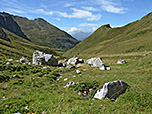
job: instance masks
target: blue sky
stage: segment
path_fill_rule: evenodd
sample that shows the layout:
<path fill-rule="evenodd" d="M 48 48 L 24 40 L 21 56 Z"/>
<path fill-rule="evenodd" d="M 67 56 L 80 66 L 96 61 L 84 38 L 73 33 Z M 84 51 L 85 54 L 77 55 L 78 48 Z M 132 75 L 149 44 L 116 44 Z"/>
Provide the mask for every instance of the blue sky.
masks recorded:
<path fill-rule="evenodd" d="M 86 37 L 96 30 L 100 26 L 105 24 L 109 24 L 113 27 L 115 27 L 122 26 L 139 19 L 145 15 L 152 11 L 152 0 L 0 0 L 0 12 L 4 11 L 15 15 L 26 17 L 30 19 L 39 18 L 43 18 L 50 23 L 67 32 L 76 38 L 80 40 L 84 39 Z"/>

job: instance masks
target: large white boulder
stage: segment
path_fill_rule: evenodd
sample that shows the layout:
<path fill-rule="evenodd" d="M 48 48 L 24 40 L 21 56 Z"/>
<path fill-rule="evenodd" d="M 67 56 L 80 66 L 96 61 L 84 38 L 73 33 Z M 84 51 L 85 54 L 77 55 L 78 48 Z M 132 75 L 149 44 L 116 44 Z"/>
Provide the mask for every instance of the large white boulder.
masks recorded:
<path fill-rule="evenodd" d="M 85 62 L 88 64 L 92 66 L 93 67 L 101 67 L 99 66 L 103 65 L 103 63 L 100 57 L 95 57 L 90 59 L 89 59 Z"/>
<path fill-rule="evenodd" d="M 52 55 L 48 54 L 46 54 L 37 50 L 33 53 L 33 64 L 36 65 L 45 65 L 54 66 L 58 66 L 58 59 Z"/>
<path fill-rule="evenodd" d="M 117 97 L 121 94 L 125 92 L 128 86 L 128 84 L 121 80 L 119 80 L 117 81 L 105 83 L 102 89 L 98 90 L 94 97 L 95 98 L 99 99 L 103 99 L 107 97 L 107 98 L 112 99 L 117 99 Z"/>
<path fill-rule="evenodd" d="M 74 65 L 75 66 L 79 61 L 78 57 L 72 57 L 74 58 L 70 58 L 67 62 L 68 65 Z"/>

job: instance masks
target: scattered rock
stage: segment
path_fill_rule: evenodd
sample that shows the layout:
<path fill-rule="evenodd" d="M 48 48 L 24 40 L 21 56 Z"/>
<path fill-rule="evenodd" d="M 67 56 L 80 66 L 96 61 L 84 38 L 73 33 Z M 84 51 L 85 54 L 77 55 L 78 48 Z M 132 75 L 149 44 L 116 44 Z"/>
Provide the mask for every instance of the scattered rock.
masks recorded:
<path fill-rule="evenodd" d="M 119 80 L 117 81 L 105 83 L 102 89 L 98 90 L 94 97 L 95 98 L 99 99 L 103 99 L 107 97 L 107 98 L 112 99 L 117 99 L 119 95 L 120 95 L 125 92 L 128 86 L 128 84 L 123 81 Z"/>
<path fill-rule="evenodd" d="M 5 64 L 7 65 L 13 65 L 13 63 L 11 63 L 10 61 Z"/>
<path fill-rule="evenodd" d="M 23 57 L 20 58 L 20 63 L 22 63 L 29 64 L 29 60 L 23 56 Z"/>
<path fill-rule="evenodd" d="M 16 78 L 19 79 L 21 77 L 16 74 L 12 76 L 14 77 L 12 78 Z"/>
<path fill-rule="evenodd" d="M 77 58 L 79 57 L 72 57 L 74 58 L 70 58 L 67 62 L 68 65 L 74 65 L 74 66 L 79 63 L 84 63 L 84 60 L 82 59 Z"/>
<path fill-rule="evenodd" d="M 62 76 L 58 77 L 61 78 L 62 78 Z"/>
<path fill-rule="evenodd" d="M 12 62 L 14 60 L 12 59 L 8 59 L 9 62 Z"/>
<path fill-rule="evenodd" d="M 142 55 L 145 57 L 149 55 L 147 54 Z"/>
<path fill-rule="evenodd" d="M 81 95 L 81 92 L 79 90 L 78 95 Z"/>
<path fill-rule="evenodd" d="M 48 69 L 48 67 L 42 67 L 42 69 Z"/>
<path fill-rule="evenodd" d="M 17 60 L 15 61 L 19 63 L 20 61 L 21 60 Z"/>
<path fill-rule="evenodd" d="M 111 68 L 110 67 L 106 67 L 106 70 L 111 70 Z"/>
<path fill-rule="evenodd" d="M 101 64 L 99 68 L 101 69 L 99 70 L 106 70 L 106 68 L 104 64 L 103 64 L 102 65 Z"/>
<path fill-rule="evenodd" d="M 65 67 L 69 69 L 75 68 L 76 67 L 72 65 L 68 65 L 68 66 Z"/>
<path fill-rule="evenodd" d="M 6 100 L 6 97 L 4 96 L 0 99 L 2 100 Z"/>
<path fill-rule="evenodd" d="M 58 67 L 66 67 L 66 65 L 64 63 L 58 62 Z"/>
<path fill-rule="evenodd" d="M 65 78 L 64 81 L 67 81 L 68 79 L 69 78 Z"/>
<path fill-rule="evenodd" d="M 29 110 L 29 107 L 27 106 L 23 108 L 26 110 Z"/>
<path fill-rule="evenodd" d="M 79 63 L 79 64 L 76 65 L 77 68 L 82 67 L 80 66 L 84 66 L 83 65 Z"/>
<path fill-rule="evenodd" d="M 84 60 L 83 59 L 79 59 L 78 62 L 79 63 L 84 63 Z"/>
<path fill-rule="evenodd" d="M 80 70 L 76 70 L 77 75 L 78 74 L 81 74 L 81 71 Z"/>
<path fill-rule="evenodd" d="M 83 71 L 86 71 L 86 69 L 83 69 Z"/>
<path fill-rule="evenodd" d="M 64 62 L 67 62 L 69 60 L 65 59 L 64 58 Z"/>
<path fill-rule="evenodd" d="M 48 54 L 46 54 L 37 50 L 33 53 L 33 64 L 36 65 L 45 65 L 54 66 L 58 66 L 58 59 L 52 55 Z"/>
<path fill-rule="evenodd" d="M 126 61 L 124 60 L 119 59 L 121 60 L 117 61 L 117 64 L 126 64 Z"/>
<path fill-rule="evenodd" d="M 65 85 L 64 88 L 66 88 L 70 86 L 71 85 L 75 85 L 75 82 L 71 81 Z"/>
<path fill-rule="evenodd" d="M 29 62 L 28 65 L 31 65 L 31 62 Z"/>
<path fill-rule="evenodd" d="M 88 64 L 92 66 L 93 67 L 100 67 L 103 63 L 100 57 L 95 57 L 90 59 L 89 59 L 85 62 Z"/>

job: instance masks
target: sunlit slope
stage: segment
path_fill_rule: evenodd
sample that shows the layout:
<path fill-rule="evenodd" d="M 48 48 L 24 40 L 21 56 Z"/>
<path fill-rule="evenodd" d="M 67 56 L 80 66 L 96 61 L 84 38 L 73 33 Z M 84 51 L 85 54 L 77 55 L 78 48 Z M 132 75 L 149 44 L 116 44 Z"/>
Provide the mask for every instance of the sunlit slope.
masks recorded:
<path fill-rule="evenodd" d="M 115 54 L 135 52 L 152 50 L 152 27 L 152 13 L 150 13 L 141 19 L 132 23 L 126 25 L 126 26 L 114 28 L 110 28 L 110 25 L 104 25 L 99 28 L 91 35 L 80 43 L 75 47 L 63 55 L 68 56 L 78 55 L 82 57 L 87 57 L 100 56 L 104 54 Z"/>

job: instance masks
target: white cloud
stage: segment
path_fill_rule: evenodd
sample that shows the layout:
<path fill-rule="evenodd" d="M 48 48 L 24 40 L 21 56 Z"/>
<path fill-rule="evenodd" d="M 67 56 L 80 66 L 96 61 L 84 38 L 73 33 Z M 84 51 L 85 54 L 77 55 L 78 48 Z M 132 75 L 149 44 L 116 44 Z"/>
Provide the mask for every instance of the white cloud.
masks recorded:
<path fill-rule="evenodd" d="M 122 8 L 117 8 L 111 5 L 107 5 L 109 6 L 103 6 L 104 10 L 108 11 L 106 12 L 117 13 L 125 13 L 124 10 L 124 8 L 120 7 Z"/>
<path fill-rule="evenodd" d="M 7 9 L 7 12 L 11 13 L 15 13 L 24 14 L 25 12 L 21 10 L 15 9 Z"/>
<path fill-rule="evenodd" d="M 126 12 L 124 11 L 128 9 L 121 7 L 120 8 L 120 4 L 115 2 L 113 2 L 109 0 L 97 0 L 101 5 L 102 9 L 108 12 L 121 14 Z"/>
<path fill-rule="evenodd" d="M 46 11 L 43 9 L 37 9 L 35 10 L 30 10 L 30 12 L 35 13 L 37 14 L 42 13 L 46 15 L 52 15 L 54 13 L 50 11 Z"/>
<path fill-rule="evenodd" d="M 79 26 L 90 26 L 91 27 L 98 26 L 98 24 L 87 23 L 83 23 L 78 25 Z"/>
<path fill-rule="evenodd" d="M 55 20 L 60 21 L 62 19 L 58 18 L 54 18 Z"/>
<path fill-rule="evenodd" d="M 83 7 L 83 9 L 90 11 L 99 11 L 95 8 L 91 7 Z"/>
<path fill-rule="evenodd" d="M 68 7 L 73 6 L 73 4 L 72 3 L 68 3 L 63 6 Z"/>
<path fill-rule="evenodd" d="M 72 14 L 68 14 L 65 12 L 56 12 L 61 16 L 67 18 L 87 18 L 88 21 L 96 21 L 100 19 L 101 18 L 101 14 L 94 15 L 90 12 L 85 10 L 81 10 L 74 8 L 70 8 L 74 11 L 73 12 Z"/>
<path fill-rule="evenodd" d="M 83 29 L 74 27 L 72 27 L 68 29 L 67 32 L 67 33 L 71 34 L 71 35 L 76 33 L 79 32 L 83 31 Z"/>
<path fill-rule="evenodd" d="M 82 39 L 86 38 L 94 32 L 97 28 L 98 27 L 93 27 L 90 29 L 79 28 L 75 27 L 70 27 L 72 28 L 68 28 L 67 31 L 66 29 L 67 33 L 71 34 L 71 35 L 79 40 L 84 40 Z"/>

